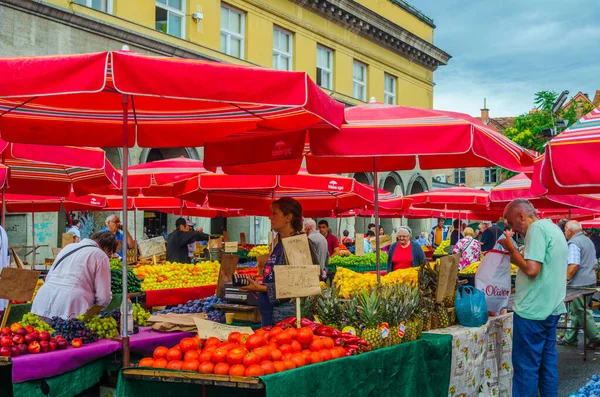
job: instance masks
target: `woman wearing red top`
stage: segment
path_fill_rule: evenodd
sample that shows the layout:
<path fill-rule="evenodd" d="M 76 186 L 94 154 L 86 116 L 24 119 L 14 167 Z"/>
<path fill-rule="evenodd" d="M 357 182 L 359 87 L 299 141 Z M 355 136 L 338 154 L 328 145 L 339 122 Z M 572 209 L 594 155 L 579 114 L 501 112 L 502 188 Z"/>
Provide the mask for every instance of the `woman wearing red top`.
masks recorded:
<path fill-rule="evenodd" d="M 419 244 L 411 240 L 411 236 L 412 232 L 410 228 L 405 226 L 399 228 L 397 236 L 398 242 L 393 243 L 388 252 L 388 272 L 400 269 L 404 269 L 418 266 L 421 261 L 425 260 L 425 256 Z"/>

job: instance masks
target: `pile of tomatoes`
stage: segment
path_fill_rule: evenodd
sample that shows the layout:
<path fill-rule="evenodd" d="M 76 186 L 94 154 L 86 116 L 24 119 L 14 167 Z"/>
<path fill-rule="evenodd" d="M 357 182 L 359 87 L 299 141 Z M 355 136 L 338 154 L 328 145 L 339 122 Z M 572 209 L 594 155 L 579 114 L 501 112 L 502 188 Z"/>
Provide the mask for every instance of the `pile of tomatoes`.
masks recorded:
<path fill-rule="evenodd" d="M 163 346 L 156 348 L 152 357 L 144 358 L 138 363 L 139 367 L 150 367 L 192 371 L 209 374 L 236 376 L 261 376 L 344 357 L 347 353 L 342 346 L 334 346 L 333 338 L 315 335 L 309 327 L 284 329 L 280 327 L 274 327 L 269 331 L 262 329 L 256 330 L 254 334 L 241 334 L 235 331 L 229 335 L 227 341 L 222 342 L 216 338 L 212 337 L 204 341 L 197 336 L 182 339 L 179 344 L 170 349 Z"/>

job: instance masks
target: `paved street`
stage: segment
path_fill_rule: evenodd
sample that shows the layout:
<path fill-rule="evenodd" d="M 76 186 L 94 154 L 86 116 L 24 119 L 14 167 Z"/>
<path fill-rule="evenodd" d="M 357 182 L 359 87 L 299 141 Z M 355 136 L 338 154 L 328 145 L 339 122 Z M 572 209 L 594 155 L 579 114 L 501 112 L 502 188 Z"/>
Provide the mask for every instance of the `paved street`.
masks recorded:
<path fill-rule="evenodd" d="M 557 350 L 559 355 L 558 367 L 559 371 L 559 390 L 558 397 L 568 396 L 576 391 L 586 383 L 590 379 L 592 375 L 600 373 L 600 349 L 592 350 L 588 350 L 588 356 L 587 361 L 583 361 L 583 348 L 581 340 L 580 345 L 578 349 L 557 346 Z"/>

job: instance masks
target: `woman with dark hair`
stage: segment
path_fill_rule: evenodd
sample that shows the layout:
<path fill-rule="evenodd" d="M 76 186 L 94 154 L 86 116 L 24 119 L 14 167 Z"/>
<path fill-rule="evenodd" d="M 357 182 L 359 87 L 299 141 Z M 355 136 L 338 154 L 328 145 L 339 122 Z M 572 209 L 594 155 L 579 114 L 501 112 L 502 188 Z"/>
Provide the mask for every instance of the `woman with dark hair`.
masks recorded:
<path fill-rule="evenodd" d="M 61 250 L 49 271 L 44 284 L 39 290 L 33 302 L 31 312 L 46 319 L 56 316 L 64 318 L 74 317 L 86 313 L 93 305 L 107 306 L 112 299 L 111 288 L 111 275 L 109 258 L 115 251 L 117 247 L 117 241 L 113 233 L 108 231 L 94 233 L 89 239 L 84 239 L 78 243 L 70 244 Z"/>
<path fill-rule="evenodd" d="M 276 296 L 274 266 L 287 265 L 287 261 L 285 256 L 282 239 L 300 234 L 303 230 L 302 207 L 295 199 L 286 197 L 272 202 L 272 214 L 270 217 L 272 229 L 278 233 L 279 239 L 272 252 L 263 269 L 263 284 L 249 278 L 250 285 L 239 289 L 245 292 L 258 292 L 258 306 L 261 314 L 263 326 L 270 326 L 284 319 L 295 315 L 295 305 L 288 299 L 277 299 Z M 311 252 L 312 259 L 314 264 L 319 262 L 314 248 L 309 239 L 309 245 Z"/>

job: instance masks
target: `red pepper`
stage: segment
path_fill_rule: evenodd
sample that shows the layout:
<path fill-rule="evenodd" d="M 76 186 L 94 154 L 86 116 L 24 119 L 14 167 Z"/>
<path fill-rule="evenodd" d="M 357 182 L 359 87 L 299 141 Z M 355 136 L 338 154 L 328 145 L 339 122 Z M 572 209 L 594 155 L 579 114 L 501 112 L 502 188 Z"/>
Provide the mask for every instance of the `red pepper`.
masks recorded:
<path fill-rule="evenodd" d="M 358 344 L 360 338 L 356 337 L 357 336 L 353 336 L 351 337 L 347 337 L 343 338 L 345 344 Z"/>
<path fill-rule="evenodd" d="M 291 317 L 281 321 L 274 326 L 284 328 L 290 328 L 288 327 L 293 326 L 296 321 L 296 317 Z"/>
<path fill-rule="evenodd" d="M 304 318 L 302 318 L 301 321 L 301 326 L 310 328 L 313 332 L 314 333 L 317 329 L 321 328 L 321 325 L 314 322 L 308 319 Z"/>
<path fill-rule="evenodd" d="M 355 344 L 345 344 L 344 347 L 346 349 L 353 349 L 357 350 L 361 347 Z"/>
<path fill-rule="evenodd" d="M 346 350 L 345 356 L 351 356 L 356 354 L 356 350 L 355 348 L 351 348 Z"/>
<path fill-rule="evenodd" d="M 316 332 L 317 336 L 333 337 L 336 330 L 333 328 L 325 326 L 321 326 Z"/>
<path fill-rule="evenodd" d="M 337 346 L 342 346 L 345 342 L 342 338 L 338 337 L 336 338 L 334 338 L 334 345 Z"/>
<path fill-rule="evenodd" d="M 356 342 L 360 345 L 366 346 L 370 346 L 370 344 L 364 339 L 361 338 Z"/>

